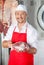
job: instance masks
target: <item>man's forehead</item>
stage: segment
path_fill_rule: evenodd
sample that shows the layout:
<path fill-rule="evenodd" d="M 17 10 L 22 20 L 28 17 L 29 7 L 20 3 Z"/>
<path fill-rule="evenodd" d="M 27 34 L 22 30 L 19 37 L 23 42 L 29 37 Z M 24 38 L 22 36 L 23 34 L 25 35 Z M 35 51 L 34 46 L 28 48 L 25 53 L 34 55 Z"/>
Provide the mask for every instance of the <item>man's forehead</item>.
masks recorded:
<path fill-rule="evenodd" d="M 14 13 L 27 13 L 24 11 L 17 11 Z"/>

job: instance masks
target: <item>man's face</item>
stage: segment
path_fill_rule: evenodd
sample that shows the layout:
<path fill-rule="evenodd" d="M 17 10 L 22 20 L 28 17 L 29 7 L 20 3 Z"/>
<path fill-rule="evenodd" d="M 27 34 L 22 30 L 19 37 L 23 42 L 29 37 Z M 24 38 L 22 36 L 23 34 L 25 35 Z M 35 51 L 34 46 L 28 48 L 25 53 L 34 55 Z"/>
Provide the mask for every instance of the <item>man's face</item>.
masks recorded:
<path fill-rule="evenodd" d="M 16 19 L 18 23 L 22 23 L 26 22 L 26 17 L 27 15 L 25 11 L 16 11 L 15 14 Z"/>

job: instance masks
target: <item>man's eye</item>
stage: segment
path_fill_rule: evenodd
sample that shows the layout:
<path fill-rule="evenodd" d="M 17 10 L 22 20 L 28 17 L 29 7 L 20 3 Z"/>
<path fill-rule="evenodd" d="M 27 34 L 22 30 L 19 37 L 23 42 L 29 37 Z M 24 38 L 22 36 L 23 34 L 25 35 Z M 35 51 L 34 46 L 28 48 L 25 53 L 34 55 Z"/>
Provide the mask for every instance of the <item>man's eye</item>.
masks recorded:
<path fill-rule="evenodd" d="M 19 15 L 19 13 L 16 14 Z"/>

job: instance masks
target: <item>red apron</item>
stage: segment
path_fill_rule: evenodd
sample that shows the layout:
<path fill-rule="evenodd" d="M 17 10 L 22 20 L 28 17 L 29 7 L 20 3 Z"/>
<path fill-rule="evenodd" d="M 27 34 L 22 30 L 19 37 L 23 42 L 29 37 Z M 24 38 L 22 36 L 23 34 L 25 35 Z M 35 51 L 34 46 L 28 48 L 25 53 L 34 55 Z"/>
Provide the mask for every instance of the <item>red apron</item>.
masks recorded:
<path fill-rule="evenodd" d="M 33 59 L 34 61 L 33 57 L 33 54 L 29 54 L 28 52 L 18 52 L 14 50 L 11 50 L 10 52 L 10 56 L 8 65 L 33 65 Z M 27 42 L 27 38 L 25 37 L 27 37 L 26 33 L 22 33 L 14 32 L 13 31 L 12 40 L 13 43 L 21 41 L 23 42 Z"/>

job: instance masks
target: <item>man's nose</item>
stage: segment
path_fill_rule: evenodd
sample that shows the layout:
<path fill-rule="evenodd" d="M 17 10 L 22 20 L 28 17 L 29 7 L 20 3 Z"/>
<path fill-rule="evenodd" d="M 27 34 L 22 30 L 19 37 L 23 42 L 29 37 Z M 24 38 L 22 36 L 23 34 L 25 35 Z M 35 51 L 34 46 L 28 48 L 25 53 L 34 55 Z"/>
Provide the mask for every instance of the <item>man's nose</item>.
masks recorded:
<path fill-rule="evenodd" d="M 22 15 L 21 14 L 18 16 L 22 18 Z"/>

